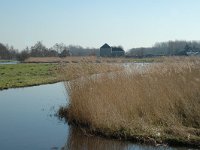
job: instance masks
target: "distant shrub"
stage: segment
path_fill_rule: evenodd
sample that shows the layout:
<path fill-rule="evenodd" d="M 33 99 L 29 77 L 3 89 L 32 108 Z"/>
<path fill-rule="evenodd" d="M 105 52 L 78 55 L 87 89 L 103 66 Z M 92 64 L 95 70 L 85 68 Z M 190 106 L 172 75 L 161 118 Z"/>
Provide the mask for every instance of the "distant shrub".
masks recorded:
<path fill-rule="evenodd" d="M 22 62 L 26 60 L 28 57 L 29 59 L 29 52 L 24 50 L 25 51 L 20 52 L 22 53 L 17 54 L 17 59 L 18 61 L 22 61 Z"/>

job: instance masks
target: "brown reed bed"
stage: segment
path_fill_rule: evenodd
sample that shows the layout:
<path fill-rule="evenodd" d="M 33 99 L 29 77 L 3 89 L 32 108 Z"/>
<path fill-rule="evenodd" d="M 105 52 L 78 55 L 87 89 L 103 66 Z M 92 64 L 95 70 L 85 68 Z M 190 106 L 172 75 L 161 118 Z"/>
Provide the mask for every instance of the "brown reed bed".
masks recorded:
<path fill-rule="evenodd" d="M 64 58 L 58 57 L 31 57 L 25 60 L 26 63 L 59 63 L 63 62 L 68 63 L 75 63 L 83 61 L 81 60 L 86 60 L 91 62 L 95 62 L 96 61 L 96 57 L 94 56 L 81 56 L 83 57 L 79 56 L 70 56 L 66 57 L 62 57 Z"/>
<path fill-rule="evenodd" d="M 80 127 L 85 127 L 89 132 L 107 137 L 111 137 L 154 144 L 171 144 L 200 147 L 200 58 L 175 58 L 166 60 L 164 63 L 155 64 L 147 67 L 145 71 L 137 71 L 137 70 L 130 72 L 123 71 L 112 74 L 103 74 L 90 77 L 84 74 L 88 74 L 89 70 L 85 69 L 84 66 L 80 66 L 83 70 L 84 80 L 75 80 L 65 85 L 69 93 L 70 101 L 68 106 L 60 109 L 60 115 L 65 117 L 69 123 L 73 124 Z M 72 74 L 76 74 L 76 69 Z"/>
<path fill-rule="evenodd" d="M 96 75 L 104 73 L 113 72 L 117 72 L 122 70 L 123 69 L 122 65 L 111 64 L 103 63 L 91 63 L 86 60 L 83 60 L 79 63 L 63 63 L 59 64 L 58 69 L 58 74 L 60 74 L 60 77 L 63 78 L 64 81 L 75 80 L 73 79 L 83 78 L 90 77 L 92 75 Z"/>
<path fill-rule="evenodd" d="M 100 58 L 101 57 L 97 58 L 96 56 L 69 56 L 67 57 L 62 57 L 64 58 L 58 57 L 31 57 L 26 59 L 25 62 L 28 63 L 59 63 L 63 62 L 68 63 L 80 63 L 84 61 L 84 62 L 95 63 L 116 63 L 127 62 L 132 59 L 127 59 L 123 57 L 121 58 L 115 58 L 111 57 L 107 58 L 104 57 Z"/>
<path fill-rule="evenodd" d="M 119 63 L 136 62 L 162 62 L 163 58 L 164 57 L 147 58 L 134 58 L 116 57 L 107 57 L 109 58 L 104 57 L 88 56 L 68 56 L 66 57 L 34 57 L 30 57 L 28 58 L 23 62 L 28 63 L 60 63 L 64 62 L 65 63 L 80 63 L 84 61 L 86 62 L 93 63 Z"/>

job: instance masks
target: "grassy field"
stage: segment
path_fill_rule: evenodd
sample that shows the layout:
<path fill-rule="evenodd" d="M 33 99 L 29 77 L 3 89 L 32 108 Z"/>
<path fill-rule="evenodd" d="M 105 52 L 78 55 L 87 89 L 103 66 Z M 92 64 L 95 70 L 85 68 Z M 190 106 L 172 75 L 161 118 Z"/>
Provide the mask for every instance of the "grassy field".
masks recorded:
<path fill-rule="evenodd" d="M 191 146 L 200 147 L 200 81 L 200 58 L 173 58 L 163 63 L 155 64 L 143 71 L 124 72 L 119 72 L 114 75 L 107 74 L 103 74 L 91 77 L 85 77 L 84 80 L 76 80 L 66 84 L 66 89 L 68 90 L 70 98 L 70 103 L 68 107 L 61 108 L 59 114 L 67 119 L 68 122 L 85 129 L 88 132 L 107 137 L 111 137 L 128 140 L 139 141 L 145 143 L 150 143 L 155 145 L 163 143 L 173 145 Z"/>
<path fill-rule="evenodd" d="M 0 65 L 0 90 L 10 88 L 18 87 L 22 87 L 36 85 L 48 83 L 53 83 L 59 81 L 58 75 L 56 72 L 57 65 L 55 64 L 11 64 L 7 65 Z"/>

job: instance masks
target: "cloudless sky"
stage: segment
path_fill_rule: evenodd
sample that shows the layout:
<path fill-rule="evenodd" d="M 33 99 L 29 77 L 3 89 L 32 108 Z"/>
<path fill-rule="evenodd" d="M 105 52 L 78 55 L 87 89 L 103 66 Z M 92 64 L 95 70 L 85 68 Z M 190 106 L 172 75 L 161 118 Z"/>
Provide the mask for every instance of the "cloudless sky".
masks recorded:
<path fill-rule="evenodd" d="M 47 47 L 51 47 L 56 43 L 62 42 L 66 44 L 80 45 L 84 47 L 94 47 L 98 48 L 106 42 L 112 46 L 122 45 L 126 50 L 135 47 L 146 47 L 151 46 L 156 42 L 172 40 L 199 40 L 200 36 L 200 0 L 0 0 L 0 43 L 7 43 L 21 50 L 27 46 L 32 46 L 38 41 L 42 41 Z"/>

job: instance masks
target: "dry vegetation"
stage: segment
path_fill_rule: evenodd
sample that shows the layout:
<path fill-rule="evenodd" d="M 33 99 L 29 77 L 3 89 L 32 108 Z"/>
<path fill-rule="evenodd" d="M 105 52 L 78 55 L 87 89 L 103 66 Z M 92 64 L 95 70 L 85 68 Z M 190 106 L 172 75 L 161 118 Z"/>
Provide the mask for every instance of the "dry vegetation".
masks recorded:
<path fill-rule="evenodd" d="M 25 60 L 25 62 L 30 63 L 58 63 L 62 62 L 69 63 L 74 63 L 79 62 L 83 60 L 86 60 L 91 62 L 95 62 L 96 58 L 97 57 L 89 56 L 91 57 L 87 56 L 89 57 L 62 57 L 64 58 L 56 57 L 31 57 Z"/>
<path fill-rule="evenodd" d="M 71 57 L 67 56 L 69 57 L 62 57 L 64 58 L 58 57 L 31 57 L 25 60 L 26 63 L 58 63 L 62 62 L 69 63 L 80 63 L 84 61 L 84 62 L 95 63 L 101 63 L 105 62 L 110 63 L 114 62 L 117 63 L 124 62 L 125 60 L 125 58 L 98 58 L 95 56 L 69 56 Z"/>
<path fill-rule="evenodd" d="M 92 75 L 96 75 L 109 72 L 115 72 L 119 71 L 123 69 L 123 67 L 115 64 L 110 64 L 100 63 L 102 64 L 96 63 L 89 63 L 88 61 L 84 60 L 82 62 L 78 63 L 61 63 L 58 68 L 59 71 L 58 71 L 61 76 L 61 79 L 62 77 L 64 81 L 74 80 L 75 79 L 82 78 L 86 79 Z"/>
<path fill-rule="evenodd" d="M 69 56 L 67 57 L 61 57 L 63 58 L 57 57 L 31 57 L 25 60 L 26 63 L 62 63 L 60 62 L 69 63 L 80 63 L 84 61 L 92 63 L 118 63 L 135 62 L 158 62 L 162 61 L 163 58 L 162 57 L 152 58 L 123 58 L 125 57 L 118 58 L 114 58 L 112 57 L 108 58 L 92 56 Z"/>
<path fill-rule="evenodd" d="M 153 143 L 171 143 L 200 146 L 200 58 L 172 58 L 174 59 L 169 59 L 162 63 L 152 65 L 144 71 L 137 71 L 129 72 L 125 71 L 112 74 L 103 74 L 90 77 L 85 77 L 84 80 L 75 80 L 67 84 L 66 85 L 70 98 L 70 103 L 68 107 L 60 109 L 60 114 L 65 115 L 69 123 L 86 126 L 92 132 L 101 134 L 105 136 L 109 136 L 128 139 L 153 141 Z M 78 70 L 78 73 L 74 70 L 73 74 L 79 74 L 82 73 L 81 76 L 90 73 L 90 66 L 86 69 L 83 64 Z"/>

